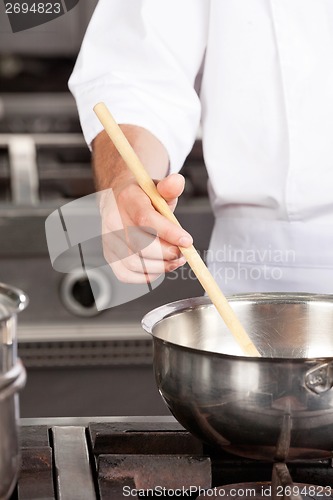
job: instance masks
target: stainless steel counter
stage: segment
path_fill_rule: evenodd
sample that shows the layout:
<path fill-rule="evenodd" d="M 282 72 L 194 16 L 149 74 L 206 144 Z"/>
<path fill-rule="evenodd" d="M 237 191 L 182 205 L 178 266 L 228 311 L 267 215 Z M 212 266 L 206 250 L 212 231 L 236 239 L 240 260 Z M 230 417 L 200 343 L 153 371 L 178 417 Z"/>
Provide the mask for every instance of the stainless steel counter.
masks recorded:
<path fill-rule="evenodd" d="M 163 423 L 174 423 L 178 421 L 172 416 L 166 416 L 163 415 L 159 416 L 132 416 L 102 417 L 98 416 L 92 417 L 83 417 L 39 418 L 20 418 L 20 426 L 34 426 L 43 425 L 48 427 L 57 426 L 87 426 L 90 422 L 99 423 L 117 423 L 122 422 L 126 423 L 129 422 L 140 423 L 149 421 L 151 423 Z"/>

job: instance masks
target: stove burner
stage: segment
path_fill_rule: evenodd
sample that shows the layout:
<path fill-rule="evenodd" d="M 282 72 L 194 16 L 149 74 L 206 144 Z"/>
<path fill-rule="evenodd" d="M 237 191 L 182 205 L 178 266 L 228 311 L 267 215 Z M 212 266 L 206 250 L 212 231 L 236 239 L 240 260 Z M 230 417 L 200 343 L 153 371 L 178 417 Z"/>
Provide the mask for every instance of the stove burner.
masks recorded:
<path fill-rule="evenodd" d="M 170 420 L 165 422 L 131 421 L 88 422 L 82 419 L 69 425 L 68 420 L 64 423 L 60 419 L 56 423 L 21 427 L 22 466 L 16 490 L 10 500 L 54 500 L 62 498 L 67 500 L 119 500 L 126 497 L 134 498 L 147 497 L 154 498 L 154 492 L 161 498 L 174 498 L 176 491 L 179 498 L 202 499 L 206 498 L 261 499 L 268 498 L 298 500 L 333 498 L 333 468 L 330 460 L 303 460 L 296 462 L 275 464 L 233 456 L 216 448 L 208 447 L 184 430 L 177 422 Z M 183 496 L 178 495 L 183 490 Z"/>

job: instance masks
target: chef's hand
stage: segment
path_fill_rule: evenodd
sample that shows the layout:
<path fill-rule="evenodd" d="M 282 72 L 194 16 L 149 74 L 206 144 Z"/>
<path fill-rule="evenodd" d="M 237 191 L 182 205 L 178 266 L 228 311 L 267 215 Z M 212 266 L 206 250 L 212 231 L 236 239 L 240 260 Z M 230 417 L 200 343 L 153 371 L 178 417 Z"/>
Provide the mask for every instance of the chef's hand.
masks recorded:
<path fill-rule="evenodd" d="M 105 257 L 118 279 L 124 282 L 139 284 L 154 280 L 163 273 L 173 271 L 185 263 L 178 246 L 189 247 L 193 242 L 191 237 L 185 230 L 168 220 L 156 211 L 148 197 L 139 186 L 127 168 L 118 164 L 123 161 L 118 158 L 115 162 L 113 153 L 113 159 L 115 163 L 112 178 L 108 185 L 112 188 L 101 191 L 100 207 L 102 218 L 103 248 Z M 179 174 L 172 174 L 156 183 L 159 192 L 173 211 L 176 206 L 178 197 L 182 194 L 184 187 L 184 177 Z M 95 176 L 96 172 L 96 154 L 95 156 Z M 108 141 L 108 149 L 112 147 Z M 105 188 L 105 184 L 99 187 Z M 96 143 L 94 149 L 96 152 Z"/>
<path fill-rule="evenodd" d="M 185 259 L 181 255 L 178 246 L 186 247 L 192 245 L 192 238 L 187 232 L 158 213 L 152 205 L 151 201 L 138 185 L 132 176 L 121 180 L 111 189 L 102 194 L 101 202 L 102 226 L 102 233 L 106 235 L 104 239 L 104 256 L 111 266 L 118 279 L 124 282 L 137 283 L 144 283 L 154 280 L 163 273 L 173 271 L 185 263 Z M 184 190 L 184 178 L 179 174 L 172 174 L 157 183 L 157 188 L 162 197 L 167 201 L 171 209 L 175 209 L 178 198 Z M 108 239 L 109 234 L 118 235 L 118 241 L 113 237 Z M 120 229 L 124 227 L 124 232 Z"/>

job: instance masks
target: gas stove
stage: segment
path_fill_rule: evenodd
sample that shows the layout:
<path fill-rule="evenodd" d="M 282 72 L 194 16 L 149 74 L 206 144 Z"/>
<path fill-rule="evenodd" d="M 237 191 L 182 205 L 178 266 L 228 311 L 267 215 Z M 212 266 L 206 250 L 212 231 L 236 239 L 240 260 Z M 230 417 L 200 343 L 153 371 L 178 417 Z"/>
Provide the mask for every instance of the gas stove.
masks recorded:
<path fill-rule="evenodd" d="M 194 499 L 230 497 L 237 498 L 249 497 L 253 498 L 278 497 L 294 499 L 332 497 L 333 479 L 332 460 L 303 460 L 287 464 L 279 463 L 275 464 L 237 457 L 204 444 L 190 434 L 172 417 L 108 417 L 94 418 L 23 419 L 21 423 L 21 442 L 22 464 L 17 486 L 10 500 L 56 500 L 119 500 L 123 498 L 189 498 Z"/>

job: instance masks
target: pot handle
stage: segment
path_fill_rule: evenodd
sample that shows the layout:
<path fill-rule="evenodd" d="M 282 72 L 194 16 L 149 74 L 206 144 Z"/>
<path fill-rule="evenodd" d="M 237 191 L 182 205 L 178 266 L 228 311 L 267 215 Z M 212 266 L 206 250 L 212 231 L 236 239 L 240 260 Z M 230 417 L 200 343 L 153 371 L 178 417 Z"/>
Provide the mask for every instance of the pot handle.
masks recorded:
<path fill-rule="evenodd" d="M 329 391 L 333 386 L 333 362 L 328 362 L 317 365 L 306 372 L 304 382 L 305 386 L 308 390 L 315 394 L 319 394 Z"/>

